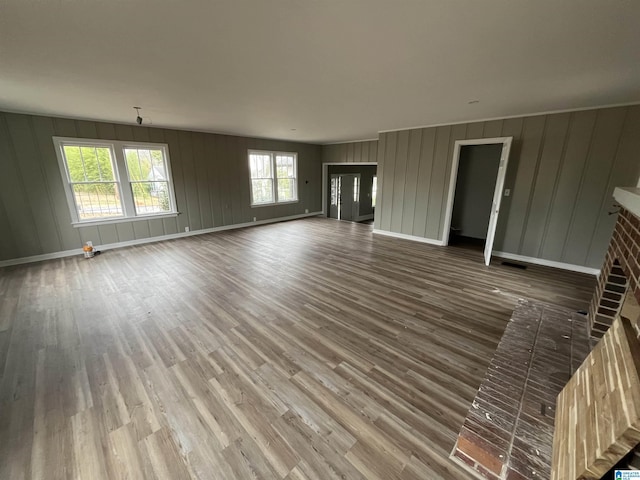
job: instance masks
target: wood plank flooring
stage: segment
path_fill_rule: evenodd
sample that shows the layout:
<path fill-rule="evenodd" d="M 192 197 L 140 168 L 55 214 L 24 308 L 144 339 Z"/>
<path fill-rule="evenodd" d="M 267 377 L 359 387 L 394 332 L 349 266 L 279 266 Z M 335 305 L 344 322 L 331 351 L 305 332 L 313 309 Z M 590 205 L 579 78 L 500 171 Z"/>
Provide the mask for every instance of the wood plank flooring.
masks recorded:
<path fill-rule="evenodd" d="M 448 458 L 466 414 L 518 297 L 538 299 L 575 309 L 585 309 L 595 284 L 592 277 L 539 267 L 519 270 L 497 264 L 485 268 L 479 253 L 371 235 L 371 226 L 315 218 L 108 251 L 93 259 L 70 258 L 0 269 L 0 479 L 45 479 L 160 478 L 329 480 L 334 479 L 462 479 L 470 476 Z"/>

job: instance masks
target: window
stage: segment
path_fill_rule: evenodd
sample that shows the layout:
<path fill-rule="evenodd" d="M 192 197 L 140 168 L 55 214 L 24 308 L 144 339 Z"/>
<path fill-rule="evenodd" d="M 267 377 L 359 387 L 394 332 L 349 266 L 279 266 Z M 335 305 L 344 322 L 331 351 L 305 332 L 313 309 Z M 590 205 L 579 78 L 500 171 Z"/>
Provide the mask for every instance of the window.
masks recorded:
<path fill-rule="evenodd" d="M 371 196 L 372 200 L 372 206 L 374 209 L 376 205 L 377 189 L 377 176 L 373 176 L 372 185 L 372 192 Z"/>
<path fill-rule="evenodd" d="M 167 170 L 162 149 L 153 148 L 125 147 L 124 152 L 126 160 L 128 176 L 131 186 L 136 214 L 140 215 L 164 213 L 170 211 L 170 196 Z"/>
<path fill-rule="evenodd" d="M 254 152 L 249 154 L 250 163 L 251 181 L 252 205 L 274 203 L 275 199 L 274 197 L 273 180 L 272 159 L 271 154 Z"/>
<path fill-rule="evenodd" d="M 296 202 L 298 200 L 297 193 L 297 153 L 259 151 L 249 151 L 249 159 L 251 190 L 251 206 L 257 206 L 278 203 Z"/>
<path fill-rule="evenodd" d="M 332 176 L 331 181 L 331 205 L 333 206 L 337 206 L 338 204 L 338 200 L 340 188 L 340 178 L 337 176 Z"/>
<path fill-rule="evenodd" d="M 358 203 L 359 199 L 359 177 L 355 175 L 353 183 L 353 201 Z"/>
<path fill-rule="evenodd" d="M 163 145 L 53 137 L 72 218 L 74 224 L 90 224 L 128 220 L 155 215 L 177 214 L 170 169 L 167 146 Z"/>
<path fill-rule="evenodd" d="M 290 202 L 297 201 L 296 174 L 296 154 L 275 154 L 276 164 L 277 192 L 276 202 Z"/>

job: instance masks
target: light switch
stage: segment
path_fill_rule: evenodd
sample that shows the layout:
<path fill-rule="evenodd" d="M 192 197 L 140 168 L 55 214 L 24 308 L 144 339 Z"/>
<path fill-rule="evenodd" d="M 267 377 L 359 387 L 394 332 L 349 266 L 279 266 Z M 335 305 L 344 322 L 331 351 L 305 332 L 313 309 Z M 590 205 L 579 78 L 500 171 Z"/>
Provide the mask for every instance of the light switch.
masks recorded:
<path fill-rule="evenodd" d="M 506 197 L 510 196 L 510 189 L 505 189 L 504 192 L 504 196 Z"/>

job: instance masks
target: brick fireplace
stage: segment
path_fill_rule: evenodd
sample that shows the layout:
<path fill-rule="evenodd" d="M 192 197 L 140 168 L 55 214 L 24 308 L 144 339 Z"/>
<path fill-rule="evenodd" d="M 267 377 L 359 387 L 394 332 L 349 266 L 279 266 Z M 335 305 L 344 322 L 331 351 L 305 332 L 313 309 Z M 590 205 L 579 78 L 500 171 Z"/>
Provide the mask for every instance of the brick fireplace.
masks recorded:
<path fill-rule="evenodd" d="M 556 417 L 556 398 L 597 341 L 604 335 L 618 316 L 640 321 L 640 188 L 616 188 L 613 196 L 621 207 L 593 298 L 587 316 L 548 304 L 521 299 L 512 316 L 465 420 L 451 455 L 452 459 L 472 472 L 479 478 L 491 480 L 528 480 L 550 478 L 552 469 L 551 449 Z M 612 458 L 609 467 L 619 460 L 617 467 L 621 469 L 635 469 L 640 462 L 640 446 L 623 458 Z M 611 333 L 620 330 L 618 321 Z M 636 325 L 635 335 L 640 336 L 640 330 Z M 601 345 L 609 345 L 605 339 Z"/>
<path fill-rule="evenodd" d="M 637 313 L 637 308 L 633 308 L 640 300 L 640 189 L 625 189 L 617 188 L 613 196 L 621 206 L 617 221 L 603 265 L 597 287 L 591 302 L 588 316 L 591 336 L 595 338 L 601 338 L 624 307 L 631 312 Z M 638 319 L 636 314 L 632 320 Z"/>

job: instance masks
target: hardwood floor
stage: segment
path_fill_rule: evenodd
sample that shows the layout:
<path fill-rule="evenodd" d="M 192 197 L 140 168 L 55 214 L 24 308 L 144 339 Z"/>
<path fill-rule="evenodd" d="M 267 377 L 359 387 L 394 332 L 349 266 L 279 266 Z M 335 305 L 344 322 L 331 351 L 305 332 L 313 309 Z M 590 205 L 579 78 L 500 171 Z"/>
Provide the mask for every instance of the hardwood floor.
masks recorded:
<path fill-rule="evenodd" d="M 584 310 L 595 285 L 592 277 L 539 267 L 520 270 L 500 265 L 484 266 L 479 253 L 371 235 L 372 226 L 315 218 L 298 221 L 205 235 L 109 251 L 90 260 L 78 257 L 0 269 L 0 478 L 80 478 L 245 479 L 249 478 L 310 479 L 462 479 L 470 476 L 447 458 L 517 298 L 531 298 Z"/>

